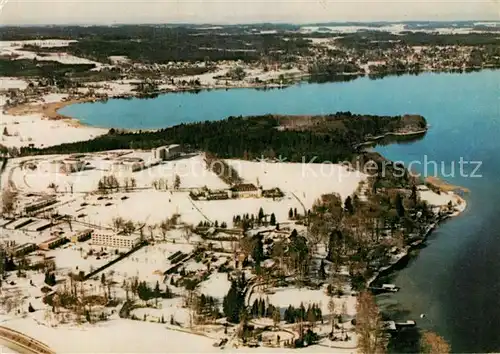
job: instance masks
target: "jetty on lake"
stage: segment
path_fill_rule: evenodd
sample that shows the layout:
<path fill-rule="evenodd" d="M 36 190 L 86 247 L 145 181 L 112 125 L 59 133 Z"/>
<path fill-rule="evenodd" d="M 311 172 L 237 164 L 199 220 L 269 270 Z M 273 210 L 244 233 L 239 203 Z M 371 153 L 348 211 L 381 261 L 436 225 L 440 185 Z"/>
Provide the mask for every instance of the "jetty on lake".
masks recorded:
<path fill-rule="evenodd" d="M 383 284 L 379 287 L 375 287 L 377 286 L 371 287 L 368 289 L 372 291 L 372 292 L 376 294 L 387 293 L 394 293 L 399 291 L 401 289 L 400 288 L 393 284 Z"/>

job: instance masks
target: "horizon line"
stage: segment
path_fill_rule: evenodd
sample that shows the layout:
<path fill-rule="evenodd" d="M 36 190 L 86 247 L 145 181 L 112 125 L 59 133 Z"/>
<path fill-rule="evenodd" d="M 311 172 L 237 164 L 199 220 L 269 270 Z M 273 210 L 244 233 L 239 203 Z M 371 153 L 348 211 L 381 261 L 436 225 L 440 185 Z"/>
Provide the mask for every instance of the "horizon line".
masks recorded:
<path fill-rule="evenodd" d="M 266 25 L 293 25 L 298 26 L 317 25 L 342 24 L 400 24 L 423 23 L 454 23 L 483 22 L 500 24 L 500 20 L 480 19 L 435 20 L 423 19 L 421 20 L 384 20 L 368 21 L 356 20 L 316 22 L 300 22 L 278 21 L 262 21 L 234 23 L 224 22 L 186 22 L 182 21 L 158 22 L 95 22 L 97 23 L 87 22 L 59 23 L 58 24 L 50 23 L 32 23 L 10 24 L 0 24 L 0 28 L 5 27 L 52 27 L 75 26 L 79 27 L 102 26 L 166 26 L 170 25 L 179 26 L 221 26 L 226 27 L 233 26 Z"/>

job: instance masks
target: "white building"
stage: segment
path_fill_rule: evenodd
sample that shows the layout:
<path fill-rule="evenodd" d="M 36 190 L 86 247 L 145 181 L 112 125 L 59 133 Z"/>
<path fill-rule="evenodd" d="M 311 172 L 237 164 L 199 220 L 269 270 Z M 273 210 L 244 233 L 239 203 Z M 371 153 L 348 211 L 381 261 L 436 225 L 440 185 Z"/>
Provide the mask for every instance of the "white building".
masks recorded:
<path fill-rule="evenodd" d="M 180 145 L 176 144 L 171 144 L 173 145 L 164 146 L 153 149 L 152 148 L 153 159 L 158 160 L 168 160 L 173 159 L 179 156 L 182 151 Z"/>
<path fill-rule="evenodd" d="M 127 158 L 122 158 L 114 162 L 111 168 L 112 171 L 119 172 L 134 172 L 139 171 L 145 168 L 145 163 L 143 159 L 139 158 L 129 157 L 125 157 Z"/>
<path fill-rule="evenodd" d="M 63 173 L 72 173 L 76 172 L 81 171 L 85 168 L 85 161 L 82 160 L 77 158 L 67 158 L 65 159 L 52 161 L 55 166 L 55 168 L 56 172 Z"/>
<path fill-rule="evenodd" d="M 132 248 L 140 243 L 140 237 L 132 235 L 121 235 L 114 232 L 108 231 L 95 231 L 91 236 L 91 244 L 109 247 L 122 248 Z"/>

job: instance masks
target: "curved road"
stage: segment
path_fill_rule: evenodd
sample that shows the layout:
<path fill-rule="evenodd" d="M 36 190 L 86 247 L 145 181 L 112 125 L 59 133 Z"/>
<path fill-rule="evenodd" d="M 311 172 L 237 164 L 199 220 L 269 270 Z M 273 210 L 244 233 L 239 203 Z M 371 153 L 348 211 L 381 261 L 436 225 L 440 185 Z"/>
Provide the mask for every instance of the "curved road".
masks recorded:
<path fill-rule="evenodd" d="M 5 342 L 6 346 L 11 347 L 15 350 L 23 353 L 44 354 L 57 354 L 45 344 L 37 340 L 22 333 L 6 327 L 0 325 L 0 340 Z"/>

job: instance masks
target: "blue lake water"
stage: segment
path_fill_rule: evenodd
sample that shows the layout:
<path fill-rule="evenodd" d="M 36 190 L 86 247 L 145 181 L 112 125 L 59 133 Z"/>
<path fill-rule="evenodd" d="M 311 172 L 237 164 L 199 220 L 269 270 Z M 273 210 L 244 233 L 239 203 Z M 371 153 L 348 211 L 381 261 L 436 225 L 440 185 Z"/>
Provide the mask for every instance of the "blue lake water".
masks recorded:
<path fill-rule="evenodd" d="M 396 307 L 406 312 L 403 317 L 416 319 L 419 326 L 437 331 L 451 343 L 454 352 L 473 352 L 500 351 L 500 135 L 500 71 L 483 71 L 469 74 L 424 74 L 417 76 L 390 77 L 379 80 L 364 78 L 344 83 L 302 84 L 280 90 L 262 91 L 247 89 L 204 91 L 199 93 L 179 93 L 162 95 L 154 99 L 110 100 L 105 103 L 85 103 L 65 107 L 61 113 L 80 119 L 83 123 L 96 126 L 144 129 L 159 128 L 186 122 L 221 119 L 230 116 L 272 113 L 291 114 L 322 114 L 340 111 L 386 115 L 416 113 L 424 115 L 431 126 L 424 139 L 410 144 L 396 144 L 376 148 L 387 157 L 405 162 L 433 160 L 438 163 L 439 174 L 449 174 L 455 162 L 455 175 L 446 178 L 451 182 L 469 188 L 472 192 L 467 196 L 468 208 L 462 215 L 441 225 L 431 236 L 427 247 L 421 250 L 405 269 L 396 273 L 391 280 L 403 289 L 395 295 L 381 297 L 380 304 L 386 308 Z M 466 161 L 480 161 L 482 165 L 478 172 L 482 177 L 473 178 L 458 175 L 460 158 Z M 469 175 L 476 165 L 471 163 L 463 169 Z M 425 313 L 426 317 L 419 319 L 420 313 Z"/>

